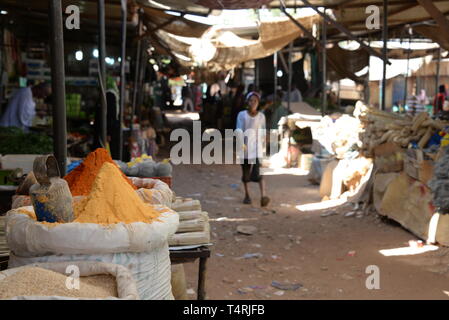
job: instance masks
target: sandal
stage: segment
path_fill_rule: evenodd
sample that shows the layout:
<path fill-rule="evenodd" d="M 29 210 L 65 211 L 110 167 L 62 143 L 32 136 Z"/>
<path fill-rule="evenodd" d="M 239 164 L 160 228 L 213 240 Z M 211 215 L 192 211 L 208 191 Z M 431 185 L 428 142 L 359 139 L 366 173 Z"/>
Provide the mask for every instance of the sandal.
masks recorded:
<path fill-rule="evenodd" d="M 269 203 L 270 202 L 270 198 L 266 196 L 265 196 L 261 198 L 261 205 L 262 207 L 266 207 Z"/>
<path fill-rule="evenodd" d="M 250 197 L 248 196 L 246 196 L 243 201 L 244 204 L 251 204 L 252 202 Z"/>

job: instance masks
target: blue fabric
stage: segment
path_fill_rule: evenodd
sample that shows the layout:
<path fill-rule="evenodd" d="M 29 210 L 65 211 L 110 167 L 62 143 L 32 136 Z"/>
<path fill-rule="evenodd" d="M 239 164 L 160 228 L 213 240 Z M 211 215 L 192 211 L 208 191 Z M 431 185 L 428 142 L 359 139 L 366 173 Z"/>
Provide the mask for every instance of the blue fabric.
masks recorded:
<path fill-rule="evenodd" d="M 69 164 L 67 168 L 67 174 L 69 173 L 77 167 L 84 161 L 81 160 L 77 160 L 79 161 L 74 161 Z"/>

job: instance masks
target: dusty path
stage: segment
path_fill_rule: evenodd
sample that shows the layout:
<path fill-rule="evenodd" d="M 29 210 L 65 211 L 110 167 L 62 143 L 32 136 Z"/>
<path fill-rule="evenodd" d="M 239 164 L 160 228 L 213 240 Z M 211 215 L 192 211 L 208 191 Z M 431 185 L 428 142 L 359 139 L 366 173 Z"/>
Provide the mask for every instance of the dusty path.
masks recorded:
<path fill-rule="evenodd" d="M 449 299 L 449 250 L 444 248 L 424 254 L 388 257 L 380 254 L 378 250 L 407 247 L 410 239 L 416 239 L 413 235 L 392 222 L 383 221 L 374 213 L 360 217 L 345 217 L 344 213 L 352 211 L 352 207 L 343 206 L 336 210 L 336 214 L 323 217 L 321 213 L 334 211 L 301 212 L 294 206 L 319 201 L 318 187 L 309 185 L 304 176 L 284 175 L 265 176 L 272 202 L 267 211 L 260 209 L 257 185 L 252 185 L 253 206 L 243 205 L 239 165 L 181 165 L 174 168 L 174 189 L 177 194 L 200 199 L 204 208 L 210 214 L 213 241 L 212 256 L 209 260 L 206 286 L 208 299 Z M 377 265 L 380 271 L 380 290 L 368 290 L 365 285 L 368 275 L 365 271 L 368 265 Z M 185 264 L 188 287 L 196 290 L 197 272 L 197 263 Z M 298 290 L 281 290 L 271 286 L 272 281 L 303 285 Z M 237 225 L 251 225 L 257 227 L 257 231 L 252 235 L 237 234 Z M 260 256 L 247 259 L 241 258 L 246 253 L 254 253 Z"/>

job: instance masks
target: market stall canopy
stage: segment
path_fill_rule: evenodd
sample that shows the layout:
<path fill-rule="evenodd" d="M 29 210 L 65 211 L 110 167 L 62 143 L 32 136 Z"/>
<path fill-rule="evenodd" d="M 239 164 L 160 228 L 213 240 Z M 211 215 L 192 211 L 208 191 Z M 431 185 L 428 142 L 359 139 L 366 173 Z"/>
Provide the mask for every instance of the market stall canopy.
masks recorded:
<path fill-rule="evenodd" d="M 146 2 L 155 8 L 159 8 L 169 10 L 187 11 L 201 13 L 206 12 L 210 9 L 236 9 L 259 8 L 270 3 L 272 0 L 222 0 L 218 1 L 214 0 L 153 0 L 148 1 L 146 0 L 141 0 L 140 3 Z"/>
<path fill-rule="evenodd" d="M 232 0 L 223 0 L 219 1 L 205 0 L 195 0 L 191 1 L 183 0 L 154 0 L 146 1 L 142 0 L 138 3 L 145 3 L 149 6 L 160 9 L 195 12 L 199 14 L 204 14 L 213 9 L 257 9 L 265 6 L 268 8 L 281 8 L 284 3 L 287 8 L 296 8 L 300 9 L 311 5 L 317 7 L 323 7 L 331 10 L 337 22 L 348 29 L 353 35 L 360 36 L 381 37 L 381 27 L 371 30 L 367 29 L 366 25 L 366 21 L 370 13 L 366 13 L 367 7 L 373 5 L 380 9 L 379 13 L 382 14 L 383 6 L 383 0 L 276 0 L 272 1 L 262 0 L 248 0 L 244 1 Z M 435 13 L 431 8 L 433 5 L 443 16 L 449 13 L 449 0 L 388 0 L 388 21 L 390 37 L 395 35 L 400 36 L 404 27 L 408 24 L 415 24 L 423 22 L 435 20 Z M 330 38 L 339 39 L 346 39 L 347 35 L 344 34 L 337 29 L 333 25 L 329 25 L 328 33 Z"/>
<path fill-rule="evenodd" d="M 181 56 L 185 59 L 180 59 L 181 64 L 188 66 L 200 65 L 214 71 L 231 69 L 246 61 L 263 58 L 272 54 L 280 50 L 293 40 L 304 35 L 289 19 L 276 19 L 278 20 L 266 22 L 260 22 L 258 26 L 259 36 L 257 40 L 240 37 L 231 31 L 212 27 L 204 33 L 201 38 L 183 37 L 161 30 L 157 32 L 157 36 L 172 50 L 175 56 Z M 315 15 L 313 16 L 300 18 L 296 19 L 309 29 L 311 29 L 313 24 L 319 22 L 320 18 Z"/>
<path fill-rule="evenodd" d="M 380 38 L 382 30 L 380 24 L 380 28 L 369 30 L 366 25 L 367 18 L 372 13 L 366 13 L 367 6 L 373 5 L 380 9 L 380 19 L 382 16 L 383 4 L 383 0 L 306 0 L 308 1 L 283 0 L 286 6 L 292 8 L 307 7 L 307 2 L 317 7 L 324 7 L 332 10 L 337 22 L 347 28 L 353 35 L 360 36 L 368 36 Z M 389 33 L 390 37 L 397 36 L 401 36 L 404 27 L 408 24 L 415 24 L 423 22 L 435 20 L 435 13 L 428 8 L 433 4 L 443 16 L 449 13 L 449 0 L 388 0 L 388 19 Z M 343 39 L 347 37 L 332 25 L 329 25 L 329 36 L 335 39 L 339 38 Z M 268 7 L 281 7 L 283 1 L 271 1 Z"/>
<path fill-rule="evenodd" d="M 49 37 L 49 12 L 47 0 L 26 0 L 22 1 L 10 0 L 2 0 L 0 4 L 1 9 L 7 11 L 7 15 L 8 21 L 7 27 L 14 30 L 15 35 L 19 38 L 40 41 L 48 41 Z M 79 8 L 80 18 L 80 30 L 74 29 L 70 30 L 64 27 L 64 39 L 70 41 L 86 43 L 97 43 L 98 35 L 97 1 L 90 0 L 86 1 L 61 0 L 64 19 L 69 15 L 65 13 L 67 7 L 71 5 L 75 5 Z M 105 11 L 106 43 L 120 45 L 121 25 L 121 5 L 119 0 L 113 0 L 111 1 L 105 1 Z M 128 15 L 127 20 L 129 29 L 135 29 L 137 25 L 137 7 L 134 2 L 128 1 Z M 134 32 L 128 32 L 129 36 L 134 36 Z"/>

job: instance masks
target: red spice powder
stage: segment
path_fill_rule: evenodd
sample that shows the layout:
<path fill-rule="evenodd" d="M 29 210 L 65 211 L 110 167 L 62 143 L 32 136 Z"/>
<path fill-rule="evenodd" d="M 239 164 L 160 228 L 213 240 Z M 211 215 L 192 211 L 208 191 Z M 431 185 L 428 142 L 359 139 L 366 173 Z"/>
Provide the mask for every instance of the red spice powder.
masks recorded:
<path fill-rule="evenodd" d="M 88 195 L 90 192 L 95 179 L 101 168 L 105 162 L 111 163 L 118 167 L 111 157 L 106 149 L 102 148 L 98 148 L 93 152 L 90 153 L 81 164 L 64 177 L 68 184 L 73 197 L 74 196 L 79 196 Z M 124 179 L 130 184 L 133 189 L 137 189 L 129 179 L 120 171 Z"/>

